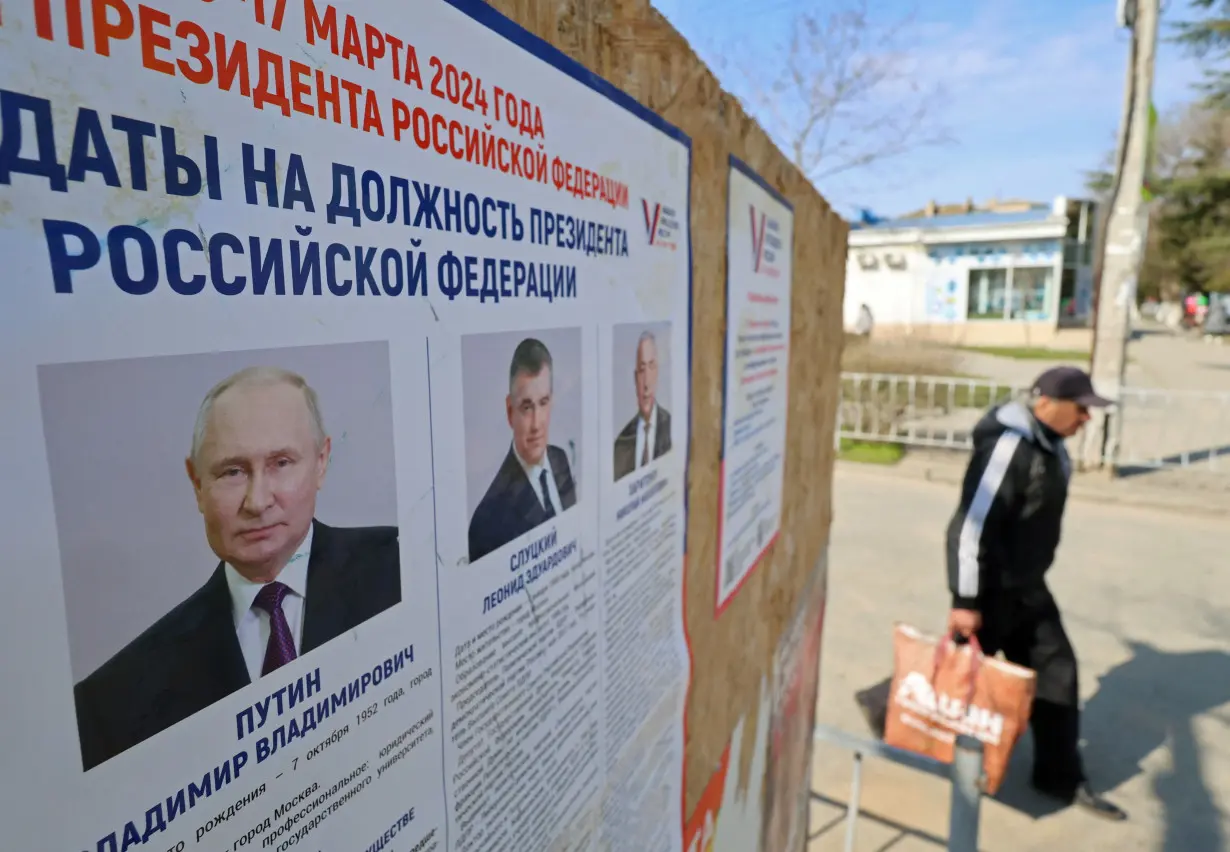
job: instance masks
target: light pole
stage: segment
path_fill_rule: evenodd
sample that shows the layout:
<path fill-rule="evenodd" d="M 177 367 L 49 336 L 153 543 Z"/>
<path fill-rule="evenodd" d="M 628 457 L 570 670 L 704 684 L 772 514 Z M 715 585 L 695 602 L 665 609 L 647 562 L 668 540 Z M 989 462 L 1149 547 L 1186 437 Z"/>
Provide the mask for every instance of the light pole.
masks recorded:
<path fill-rule="evenodd" d="M 1100 273 L 1095 275 L 1096 296 L 1091 371 L 1097 392 L 1118 400 L 1123 387 L 1131 311 L 1136 298 L 1137 278 L 1144 250 L 1148 211 L 1143 192 L 1149 164 L 1151 97 L 1158 32 L 1159 0 L 1118 0 L 1118 23 L 1131 29 L 1132 37 L 1115 174 L 1100 245 Z M 1123 411 L 1121 405 L 1108 415 L 1105 410 L 1096 410 L 1085 429 L 1080 458 L 1084 469 L 1096 469 L 1106 462 L 1113 470 L 1121 432 Z"/>

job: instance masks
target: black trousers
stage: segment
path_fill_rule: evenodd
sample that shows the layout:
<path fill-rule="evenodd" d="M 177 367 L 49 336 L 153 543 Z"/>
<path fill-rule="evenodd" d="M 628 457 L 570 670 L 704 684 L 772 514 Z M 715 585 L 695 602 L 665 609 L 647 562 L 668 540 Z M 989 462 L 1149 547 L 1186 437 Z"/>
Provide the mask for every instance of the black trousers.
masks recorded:
<path fill-rule="evenodd" d="M 1046 586 L 1006 594 L 995 594 L 982 604 L 983 625 L 978 635 L 984 653 L 990 656 L 1001 650 L 1010 662 L 1033 669 L 1037 676 L 1037 689 L 1030 720 L 1035 748 L 1033 778 L 1035 786 L 1060 795 L 1070 795 L 1085 779 L 1079 748 L 1080 719 L 1077 663 L 1074 650 L 1063 626 L 1055 600 Z"/>

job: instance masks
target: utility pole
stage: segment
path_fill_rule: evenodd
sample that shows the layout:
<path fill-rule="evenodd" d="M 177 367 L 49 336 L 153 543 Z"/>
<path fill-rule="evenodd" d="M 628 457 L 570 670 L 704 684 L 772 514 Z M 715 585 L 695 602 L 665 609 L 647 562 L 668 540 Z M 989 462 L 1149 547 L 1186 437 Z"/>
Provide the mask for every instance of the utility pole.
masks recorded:
<path fill-rule="evenodd" d="M 1132 30 L 1132 38 L 1116 164 L 1115 181 L 1104 221 L 1099 274 L 1095 276 L 1094 338 L 1091 359 L 1091 373 L 1097 392 L 1118 401 L 1123 387 L 1132 308 L 1136 299 L 1137 279 L 1144 251 L 1148 212 L 1143 190 L 1148 168 L 1151 102 L 1159 18 L 1159 0 L 1119 0 L 1119 24 Z M 1113 466 L 1117 454 L 1122 425 L 1122 409 L 1118 407 L 1110 412 L 1095 409 L 1085 430 L 1080 457 L 1083 469 L 1097 469 L 1105 460 Z"/>

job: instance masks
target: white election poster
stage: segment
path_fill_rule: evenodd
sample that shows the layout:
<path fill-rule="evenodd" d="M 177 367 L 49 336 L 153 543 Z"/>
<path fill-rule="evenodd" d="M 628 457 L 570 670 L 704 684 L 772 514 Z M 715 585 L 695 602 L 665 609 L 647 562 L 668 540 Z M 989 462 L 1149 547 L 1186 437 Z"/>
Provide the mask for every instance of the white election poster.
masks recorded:
<path fill-rule="evenodd" d="M 325 4 L 321 1 L 17 0 L 0 17 L 0 532 L 6 543 L 0 604 L 0 765 L 5 848 L 73 852 L 290 850 L 384 852 L 670 849 L 679 847 L 684 697 L 688 676 L 681 593 L 688 421 L 690 269 L 688 229 L 689 142 L 681 133 L 477 0 Z"/>
<path fill-rule="evenodd" d="M 731 156 L 728 193 L 727 276 L 727 306 L 718 567 L 716 606 L 719 611 L 729 602 L 777 538 L 780 529 L 785 448 L 791 308 L 793 228 L 793 210 L 789 203 L 743 163 Z"/>

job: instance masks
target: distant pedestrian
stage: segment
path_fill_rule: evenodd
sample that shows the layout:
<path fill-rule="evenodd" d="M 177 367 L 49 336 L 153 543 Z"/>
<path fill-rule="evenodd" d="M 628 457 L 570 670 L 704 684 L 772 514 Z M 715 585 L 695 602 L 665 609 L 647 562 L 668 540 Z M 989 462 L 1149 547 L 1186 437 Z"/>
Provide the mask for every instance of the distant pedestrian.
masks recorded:
<path fill-rule="evenodd" d="M 864 303 L 860 306 L 855 327 L 855 333 L 860 336 L 869 337 L 872 333 L 874 322 L 872 313 L 868 305 Z"/>
<path fill-rule="evenodd" d="M 1036 379 L 1028 404 L 1016 400 L 995 407 L 975 426 L 973 455 L 966 473 L 959 506 L 948 527 L 947 558 L 952 604 L 948 630 L 965 638 L 975 634 L 987 656 L 1002 650 L 1009 661 L 1033 669 L 1037 675 L 1037 691 L 1030 720 L 1035 748 L 1032 785 L 1041 792 L 1111 820 L 1124 820 L 1127 813 L 1092 791 L 1085 775 L 1079 750 L 1080 724 L 1077 661 L 1055 601 L 1044 580 L 1058 545 L 1072 466 L 1063 441 L 1076 434 L 1089 419 L 1089 409 L 1112 404 L 1096 394 L 1088 374 L 1072 366 L 1047 370 Z"/>

